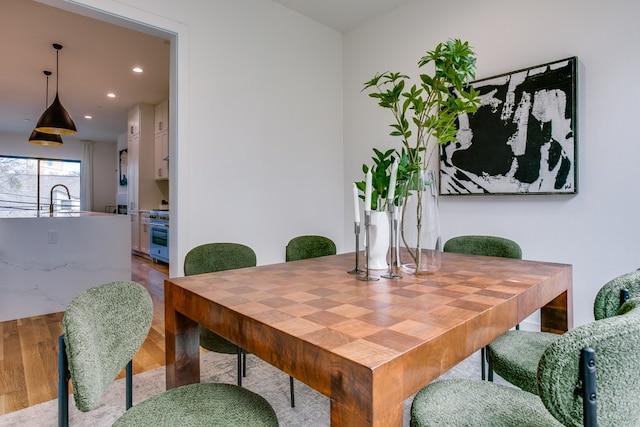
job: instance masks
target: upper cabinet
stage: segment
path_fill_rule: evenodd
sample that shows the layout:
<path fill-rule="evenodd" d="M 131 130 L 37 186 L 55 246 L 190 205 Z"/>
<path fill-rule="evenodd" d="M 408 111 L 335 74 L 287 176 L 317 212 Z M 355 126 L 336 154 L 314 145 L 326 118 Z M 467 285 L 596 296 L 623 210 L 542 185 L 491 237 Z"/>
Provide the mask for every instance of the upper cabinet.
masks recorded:
<path fill-rule="evenodd" d="M 155 106 L 155 133 L 163 132 L 168 130 L 169 111 L 168 108 L 168 99 Z"/>
<path fill-rule="evenodd" d="M 128 135 L 128 168 L 129 174 L 127 186 L 129 202 L 129 211 L 134 213 L 140 210 L 155 209 L 162 199 L 166 199 L 155 181 L 154 130 L 154 121 L 155 105 L 140 103 L 133 107 L 129 112 L 129 132 L 135 132 Z"/>
<path fill-rule="evenodd" d="M 168 180 L 169 176 L 169 143 L 168 120 L 169 118 L 168 99 L 155 106 L 155 132 L 154 155 L 154 178 L 157 180 Z"/>
<path fill-rule="evenodd" d="M 139 106 L 136 106 L 128 111 L 128 126 L 127 135 L 129 136 L 138 135 L 140 131 L 140 124 L 141 114 Z"/>

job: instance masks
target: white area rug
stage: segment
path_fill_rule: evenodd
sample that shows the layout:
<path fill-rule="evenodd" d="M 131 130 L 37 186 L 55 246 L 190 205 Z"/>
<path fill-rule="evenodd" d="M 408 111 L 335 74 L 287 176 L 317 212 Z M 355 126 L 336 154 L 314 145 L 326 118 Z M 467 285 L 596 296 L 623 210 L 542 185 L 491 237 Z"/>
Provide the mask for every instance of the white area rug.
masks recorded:
<path fill-rule="evenodd" d="M 330 406 L 328 398 L 300 382 L 295 380 L 295 408 L 291 408 L 289 397 L 289 380 L 287 375 L 254 356 L 247 355 L 247 375 L 243 380 L 243 386 L 265 397 L 275 409 L 281 426 L 286 427 L 312 426 L 317 427 L 330 425 Z M 71 395 L 69 407 L 70 427 L 95 427 L 110 426 L 125 410 L 125 383 L 123 379 L 114 382 L 104 395 L 98 407 L 89 413 L 83 413 L 77 410 Z M 0 427 L 36 427 L 57 426 L 57 399 L 15 412 L 0 417 Z M 236 356 L 213 353 L 202 354 L 201 365 L 201 382 L 222 382 L 236 384 Z M 165 368 L 162 367 L 133 376 L 133 403 L 135 404 L 165 390 Z M 448 372 L 441 378 L 465 378 L 480 379 L 479 351 Z M 409 426 L 409 414 L 412 398 L 408 398 L 404 405 L 404 425 Z"/>

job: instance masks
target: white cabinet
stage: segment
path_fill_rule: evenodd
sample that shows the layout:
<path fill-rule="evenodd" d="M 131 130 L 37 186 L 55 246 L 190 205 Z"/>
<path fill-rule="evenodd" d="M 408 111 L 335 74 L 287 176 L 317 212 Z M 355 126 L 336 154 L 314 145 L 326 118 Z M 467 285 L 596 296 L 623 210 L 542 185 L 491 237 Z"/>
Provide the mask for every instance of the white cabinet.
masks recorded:
<path fill-rule="evenodd" d="M 128 213 L 132 215 L 132 250 L 140 252 L 140 226 L 139 211 L 156 209 L 161 200 L 166 198 L 157 184 L 155 178 L 155 137 L 154 128 L 155 106 L 151 104 L 139 103 L 130 110 L 128 116 L 127 146 L 128 150 L 128 163 L 127 167 L 128 173 L 127 189 L 128 199 Z"/>
<path fill-rule="evenodd" d="M 131 221 L 131 245 L 132 251 L 140 251 L 140 245 L 139 222 L 139 215 L 136 211 L 136 213 L 129 213 Z"/>
<path fill-rule="evenodd" d="M 137 212 L 139 208 L 139 153 L 139 135 L 130 135 L 127 139 L 128 152 L 127 161 L 127 174 L 128 178 L 127 183 L 128 205 L 127 210 L 130 212 Z"/>
<path fill-rule="evenodd" d="M 169 178 L 168 161 L 169 150 L 168 144 L 169 136 L 167 131 L 155 134 L 154 153 L 155 159 L 154 166 L 155 166 L 154 173 L 154 178 L 157 180 L 166 180 Z"/>
<path fill-rule="evenodd" d="M 140 110 L 139 106 L 137 106 L 128 111 L 128 124 L 127 135 L 129 136 L 134 135 L 138 135 L 140 131 Z"/>
<path fill-rule="evenodd" d="M 154 132 L 157 133 L 169 130 L 168 129 L 168 122 L 169 118 L 168 105 L 168 99 L 155 106 L 154 123 L 155 121 Z"/>
<path fill-rule="evenodd" d="M 149 255 L 150 253 L 150 211 L 141 211 L 140 214 L 139 247 L 139 251 L 144 254 Z"/>
<path fill-rule="evenodd" d="M 168 180 L 169 176 L 169 168 L 168 164 L 169 160 L 169 143 L 168 120 L 169 116 L 168 111 L 168 99 L 155 106 L 155 122 L 154 153 L 154 178 L 157 180 Z"/>

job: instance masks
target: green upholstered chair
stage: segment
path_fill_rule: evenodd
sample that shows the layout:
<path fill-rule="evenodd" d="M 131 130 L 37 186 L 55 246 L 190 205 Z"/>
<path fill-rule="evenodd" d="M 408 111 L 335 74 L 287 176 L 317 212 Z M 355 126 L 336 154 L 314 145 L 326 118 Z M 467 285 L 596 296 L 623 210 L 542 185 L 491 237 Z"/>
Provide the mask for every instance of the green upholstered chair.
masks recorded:
<path fill-rule="evenodd" d="M 461 254 L 478 255 L 500 257 L 518 259 L 522 259 L 522 251 L 519 245 L 514 241 L 506 238 L 495 236 L 473 235 L 465 235 L 451 238 L 443 245 L 443 252 L 463 253 Z"/>
<path fill-rule="evenodd" d="M 237 243 L 220 242 L 218 243 L 206 243 L 193 248 L 186 254 L 183 268 L 185 276 L 257 266 L 256 253 L 248 246 Z M 204 348 L 214 352 L 226 354 L 237 354 L 238 360 L 238 373 L 237 384 L 242 386 L 242 378 L 246 373 L 246 353 L 236 345 L 203 327 L 199 325 L 200 345 Z"/>
<path fill-rule="evenodd" d="M 442 426 L 499 426 L 503 427 L 538 426 L 640 426 L 640 412 L 637 405 L 640 388 L 640 299 L 631 299 L 621 307 L 619 315 L 580 326 L 567 332 L 547 347 L 540 360 L 537 372 L 537 395 L 511 386 L 476 380 L 450 380 L 436 381 L 419 391 L 412 402 L 411 427 Z"/>
<path fill-rule="evenodd" d="M 521 331 L 510 330 L 488 345 L 487 358 L 489 365 L 489 380 L 493 380 L 493 371 L 512 384 L 532 393 L 537 393 L 537 386 L 536 375 L 539 361 L 548 346 L 558 339 L 561 335 L 544 332 Z M 601 320 L 615 315 L 622 304 L 631 297 L 640 297 L 640 271 L 634 271 L 615 278 L 605 284 L 599 291 L 595 299 L 593 308 L 595 320 Z"/>
<path fill-rule="evenodd" d="M 185 276 L 257 266 L 257 260 L 255 252 L 249 247 L 243 244 L 226 242 L 216 242 L 203 244 L 193 248 L 186 254 L 184 264 L 184 272 Z M 214 352 L 226 354 L 238 354 L 238 385 L 242 387 L 242 377 L 246 375 L 246 352 L 234 344 L 200 325 L 199 329 L 200 337 L 200 345 L 204 348 Z M 290 378 L 291 407 L 295 406 L 293 378 Z"/>
<path fill-rule="evenodd" d="M 118 426 L 138 426 L 147 425 L 156 427 L 167 426 L 241 425 L 278 426 L 278 420 L 272 407 L 264 398 L 248 390 L 229 384 L 193 384 L 169 390 L 132 407 L 132 383 L 131 360 L 148 335 L 153 317 L 153 305 L 150 295 L 142 285 L 129 281 L 109 283 L 89 289 L 73 299 L 65 312 L 62 323 L 63 333 L 59 340 L 59 426 L 68 426 L 69 379 L 72 383 L 75 402 L 80 411 L 86 412 L 95 408 L 106 389 L 126 366 L 126 413 L 114 424 Z"/>
<path fill-rule="evenodd" d="M 290 240 L 285 249 L 287 262 L 336 254 L 336 247 L 334 242 L 327 237 L 314 235 L 306 235 L 302 236 L 298 236 Z M 291 403 L 292 408 L 294 405 L 294 382 L 292 377 L 290 377 Z"/>
<path fill-rule="evenodd" d="M 444 244 L 443 249 L 444 252 L 460 253 L 470 255 L 477 255 L 499 257 L 517 259 L 522 259 L 522 250 L 518 243 L 512 240 L 505 238 L 496 236 L 476 235 L 464 235 L 451 238 Z M 485 363 L 487 350 L 484 346 L 481 350 L 481 377 L 483 381 L 486 377 L 486 370 Z M 516 329 L 519 329 L 519 325 L 516 325 Z"/>
<path fill-rule="evenodd" d="M 306 235 L 296 237 L 290 240 L 286 247 L 286 261 L 293 261 L 331 255 L 336 255 L 336 245 L 332 240 L 324 236 L 310 235 Z"/>

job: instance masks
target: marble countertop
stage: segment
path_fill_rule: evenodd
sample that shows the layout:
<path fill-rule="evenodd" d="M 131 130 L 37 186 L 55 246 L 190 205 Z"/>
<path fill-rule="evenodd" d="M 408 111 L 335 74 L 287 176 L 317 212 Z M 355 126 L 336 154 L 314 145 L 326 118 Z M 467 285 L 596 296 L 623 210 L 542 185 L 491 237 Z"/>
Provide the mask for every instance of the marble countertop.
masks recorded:
<path fill-rule="evenodd" d="M 19 211 L 11 210 L 0 210 L 0 218 L 65 218 L 95 216 L 113 216 L 116 214 L 87 211 L 57 211 L 53 213 L 49 213 L 48 210 L 40 210 L 42 211 L 30 210 Z"/>

